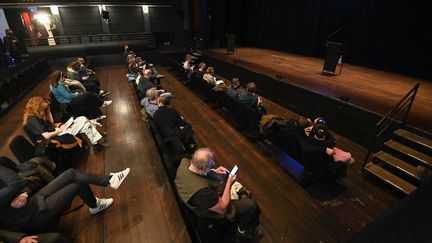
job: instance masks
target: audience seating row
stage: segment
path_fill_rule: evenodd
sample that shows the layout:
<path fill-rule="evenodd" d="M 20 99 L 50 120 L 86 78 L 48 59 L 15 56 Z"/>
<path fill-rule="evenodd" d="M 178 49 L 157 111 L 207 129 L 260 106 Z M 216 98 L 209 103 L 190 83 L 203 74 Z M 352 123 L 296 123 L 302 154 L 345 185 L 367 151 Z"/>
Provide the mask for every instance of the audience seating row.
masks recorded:
<path fill-rule="evenodd" d="M 245 128 L 252 136 L 253 140 L 259 139 L 259 125 L 262 115 L 258 110 L 246 105 L 231 97 L 224 91 L 217 91 L 213 89 L 214 87 L 210 85 L 203 79 L 197 75 L 193 74 L 191 77 L 190 82 L 186 85 L 191 88 L 191 90 L 196 92 L 204 101 L 209 102 L 215 103 L 219 108 L 225 108 L 228 112 L 230 116 L 236 120 L 239 128 Z"/>
<path fill-rule="evenodd" d="M 25 94 L 29 91 L 46 76 L 49 71 L 49 67 L 48 63 L 46 59 L 30 59 L 25 62 L 21 63 L 14 69 L 8 72 L 0 74 L 0 115 L 10 108 Z"/>
<path fill-rule="evenodd" d="M 177 192 L 176 187 L 174 182 L 178 166 L 183 158 L 191 158 L 191 154 L 187 151 L 179 139 L 175 137 L 167 138 L 163 138 L 156 124 L 150 115 L 142 111 L 154 138 L 159 152 L 162 159 L 163 165 L 168 175 L 171 186 L 184 218 L 191 237 L 192 237 L 194 242 L 218 242 L 221 238 L 221 237 L 227 229 L 231 229 L 231 223 L 224 218 L 203 218 L 199 217 L 185 204 L 183 202 Z M 131 81 L 136 91 L 138 100 L 140 98 L 136 83 L 137 82 Z"/>
<path fill-rule="evenodd" d="M 241 126 L 238 128 L 245 128 L 252 136 L 252 141 L 263 140 L 270 141 L 280 149 L 287 153 L 289 158 L 281 162 L 282 166 L 286 169 L 303 184 L 309 183 L 311 178 L 315 180 L 324 181 L 332 180 L 340 176 L 333 173 L 325 166 L 329 157 L 322 153 L 318 152 L 304 152 L 304 145 L 298 137 L 295 129 L 288 127 L 277 127 L 264 135 L 259 133 L 259 127 L 262 114 L 256 110 L 239 102 L 238 100 L 231 97 L 224 91 L 217 91 L 203 79 L 194 73 L 189 80 L 184 74 L 184 70 L 182 64 L 177 62 L 173 62 L 173 69 L 177 77 L 193 91 L 194 91 L 207 102 L 215 102 L 218 107 L 226 109 L 229 113 L 230 117 L 234 117 L 238 121 Z"/>

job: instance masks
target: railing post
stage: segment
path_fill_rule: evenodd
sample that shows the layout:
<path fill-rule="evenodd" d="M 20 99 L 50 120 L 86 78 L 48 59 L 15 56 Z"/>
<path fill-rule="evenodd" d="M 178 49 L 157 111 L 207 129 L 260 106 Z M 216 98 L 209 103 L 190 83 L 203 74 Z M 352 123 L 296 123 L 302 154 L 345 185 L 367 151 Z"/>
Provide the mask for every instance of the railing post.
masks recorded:
<path fill-rule="evenodd" d="M 417 83 L 415 87 L 414 86 L 414 91 L 411 97 L 411 99 L 407 109 L 405 113 L 402 121 L 402 125 L 405 125 L 408 115 L 411 109 L 413 103 L 415 99 L 418 89 L 420 85 L 420 83 Z"/>

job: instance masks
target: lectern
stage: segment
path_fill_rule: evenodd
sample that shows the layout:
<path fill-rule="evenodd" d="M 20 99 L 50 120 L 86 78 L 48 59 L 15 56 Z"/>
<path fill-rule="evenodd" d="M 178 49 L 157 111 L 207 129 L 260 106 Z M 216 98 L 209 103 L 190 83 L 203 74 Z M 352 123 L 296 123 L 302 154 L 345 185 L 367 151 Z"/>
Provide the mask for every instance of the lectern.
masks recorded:
<path fill-rule="evenodd" d="M 342 43 L 339 43 L 327 41 L 326 46 L 326 53 L 325 60 L 322 72 L 323 74 L 327 74 L 336 75 L 336 68 L 340 58 L 341 58 L 343 45 Z M 340 74 L 342 70 L 342 65 L 341 67 L 338 74 Z"/>
<path fill-rule="evenodd" d="M 234 53 L 235 39 L 235 35 L 233 34 L 227 34 L 226 39 L 227 37 L 227 44 L 226 49 L 227 53 Z"/>

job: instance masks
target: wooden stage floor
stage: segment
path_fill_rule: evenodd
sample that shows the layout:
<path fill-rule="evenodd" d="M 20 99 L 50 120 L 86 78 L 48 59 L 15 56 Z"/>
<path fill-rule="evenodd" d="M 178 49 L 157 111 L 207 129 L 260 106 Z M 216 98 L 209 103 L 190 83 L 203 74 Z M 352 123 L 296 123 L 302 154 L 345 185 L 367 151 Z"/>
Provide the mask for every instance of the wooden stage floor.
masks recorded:
<path fill-rule="evenodd" d="M 267 153 L 256 144 L 251 142 L 222 117 L 220 112 L 210 107 L 190 91 L 166 69 L 161 67 L 159 71 L 167 76 L 163 80 L 163 87 L 175 95 L 173 104 L 186 119 L 192 123 L 196 137 L 200 145 L 211 147 L 216 153 L 216 162 L 230 168 L 236 163 L 239 167 L 238 179 L 253 192 L 254 197 L 262 209 L 261 222 L 264 237 L 260 242 L 344 242 L 398 202 L 400 198 L 362 176 L 360 172 L 360 162 L 349 168 L 348 176 L 332 186 L 314 185 L 303 187 L 278 164 L 285 158 L 283 154 Z M 88 158 L 79 165 L 78 170 L 96 173 L 105 173 L 131 167 L 131 174 L 117 191 L 93 187 L 96 195 L 113 197 L 115 201 L 113 206 L 105 212 L 95 216 L 89 216 L 86 206 L 64 217 L 59 229 L 76 242 L 140 242 L 191 242 L 170 187 L 151 133 L 139 113 L 140 107 L 132 86 L 125 81 L 126 69 L 122 66 L 112 66 L 97 69 L 101 81 L 105 89 L 110 91 L 113 104 L 104 110 L 108 116 L 103 125 L 108 129 L 106 143 L 110 144 L 106 152 L 96 153 L 90 152 Z M 7 114 L 0 119 L 1 128 L 0 155 L 10 155 L 7 145 L 14 135 L 22 134 L 21 121 L 24 106 L 29 97 L 37 95 L 46 95 L 48 91 L 48 83 L 45 79 Z M 361 147 L 340 136 L 337 145 L 351 152 L 358 162 L 364 157 L 366 151 Z M 270 112 L 287 118 L 296 117 L 294 113 L 266 99 L 265 104 Z"/>
<path fill-rule="evenodd" d="M 226 49 L 210 49 L 209 54 L 220 59 L 225 61 L 273 78 L 277 80 L 305 88 L 330 97 L 338 98 L 341 96 L 349 97 L 351 103 L 383 115 L 390 111 L 397 103 L 417 82 L 421 83 L 420 88 L 408 119 L 408 123 L 412 125 L 431 132 L 432 116 L 432 80 L 421 80 L 401 75 L 353 65 L 344 64 L 341 75 L 335 76 L 328 76 L 320 75 L 324 61 L 323 59 L 301 56 L 277 51 L 255 48 L 246 48 L 236 48 L 235 54 L 226 54 Z"/>

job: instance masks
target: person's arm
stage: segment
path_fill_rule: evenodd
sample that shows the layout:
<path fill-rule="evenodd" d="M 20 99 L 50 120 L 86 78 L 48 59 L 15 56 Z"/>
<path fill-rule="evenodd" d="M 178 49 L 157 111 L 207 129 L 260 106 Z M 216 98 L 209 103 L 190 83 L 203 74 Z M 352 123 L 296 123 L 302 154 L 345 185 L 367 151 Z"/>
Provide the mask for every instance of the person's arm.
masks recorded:
<path fill-rule="evenodd" d="M 64 80 L 64 83 L 68 86 L 76 86 L 81 90 L 85 92 L 86 90 L 86 89 L 81 82 L 80 82 L 76 80 L 75 80 L 68 79 Z"/>
<path fill-rule="evenodd" d="M 225 214 L 230 202 L 230 192 L 232 183 L 236 180 L 236 175 L 232 176 L 230 175 L 229 174 L 228 179 L 225 185 L 224 191 L 222 195 L 219 199 L 217 203 L 217 204 L 210 208 L 208 209 L 210 210 L 220 214 Z"/>
<path fill-rule="evenodd" d="M 65 124 L 62 124 L 59 128 L 54 131 L 50 132 L 45 132 L 41 134 L 45 139 L 48 139 L 59 134 L 65 130 Z"/>
<path fill-rule="evenodd" d="M 16 198 L 21 192 L 27 183 L 25 179 L 20 176 L 15 172 L 9 169 L 2 166 L 0 166 L 0 180 L 2 180 L 6 186 L 0 189 L 0 207 L 2 207 L 9 206 L 12 200 Z"/>
<path fill-rule="evenodd" d="M 69 90 L 63 85 L 58 85 L 56 89 L 58 90 L 59 94 L 67 99 L 72 99 L 78 96 L 80 94 L 75 94 L 73 93 Z"/>

